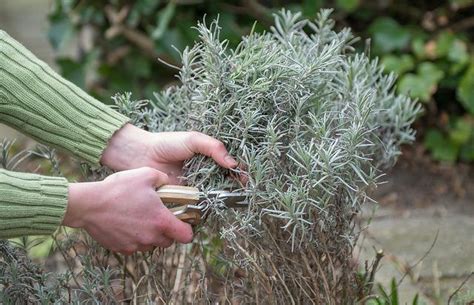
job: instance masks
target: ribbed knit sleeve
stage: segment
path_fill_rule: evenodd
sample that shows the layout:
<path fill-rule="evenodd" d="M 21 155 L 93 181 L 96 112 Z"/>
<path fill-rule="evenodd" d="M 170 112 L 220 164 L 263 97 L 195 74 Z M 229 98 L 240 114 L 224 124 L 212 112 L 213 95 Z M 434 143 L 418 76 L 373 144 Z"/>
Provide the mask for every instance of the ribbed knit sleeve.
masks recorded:
<path fill-rule="evenodd" d="M 52 234 L 61 223 L 66 208 L 68 197 L 68 183 L 64 178 L 43 176 L 32 174 L 21 173 L 6 171 L 0 168 L 0 239 L 31 235 L 47 235 Z"/>
<path fill-rule="evenodd" d="M 82 159 L 94 164 L 98 164 L 102 153 L 113 133 L 122 127 L 129 119 L 98 101 L 70 82 L 64 79 L 56 73 L 45 63 L 37 58 L 21 44 L 13 39 L 5 32 L 0 30 L 0 121 L 19 130 L 41 142 L 70 152 Z"/>

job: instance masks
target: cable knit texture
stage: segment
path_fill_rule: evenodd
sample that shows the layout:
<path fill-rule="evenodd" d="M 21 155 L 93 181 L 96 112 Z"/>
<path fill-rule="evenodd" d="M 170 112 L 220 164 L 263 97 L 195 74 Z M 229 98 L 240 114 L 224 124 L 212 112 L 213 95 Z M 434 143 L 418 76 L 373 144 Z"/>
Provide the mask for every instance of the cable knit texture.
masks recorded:
<path fill-rule="evenodd" d="M 65 178 L 57 177 L 50 177 L 24 173 L 12 172 L 0 169 L 0 238 L 8 238 L 29 235 L 43 235 L 52 234 L 60 224 L 64 215 L 68 197 L 68 184 Z"/>
<path fill-rule="evenodd" d="M 44 143 L 70 152 L 82 159 L 94 164 L 99 163 L 101 155 L 113 133 L 125 124 L 129 119 L 93 98 L 82 90 L 53 71 L 48 65 L 37 58 L 23 46 L 12 38 L 5 32 L 0 30 L 0 121 L 17 129 Z"/>
<path fill-rule="evenodd" d="M 129 119 L 101 103 L 70 82 L 64 79 L 56 73 L 45 63 L 37 58 L 21 44 L 13 39 L 5 32 L 0 29 L 0 121 L 46 144 L 72 153 L 79 158 L 94 164 L 98 164 L 103 151 L 112 135 L 126 123 Z M 0 170 L 0 238 L 8 238 L 17 236 L 51 234 L 61 222 L 66 209 L 68 193 L 68 183 L 64 178 L 50 177 Z"/>

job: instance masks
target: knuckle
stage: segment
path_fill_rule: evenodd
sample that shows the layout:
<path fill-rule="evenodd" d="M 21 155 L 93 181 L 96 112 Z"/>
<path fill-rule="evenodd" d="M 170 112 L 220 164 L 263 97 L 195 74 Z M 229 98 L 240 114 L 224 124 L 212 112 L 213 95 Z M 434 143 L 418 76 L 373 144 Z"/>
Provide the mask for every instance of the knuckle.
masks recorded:
<path fill-rule="evenodd" d="M 163 248 L 167 248 L 171 246 L 173 243 L 173 241 L 171 240 L 166 240 L 162 242 L 161 242 L 160 246 Z"/>
<path fill-rule="evenodd" d="M 164 217 L 163 215 L 159 215 L 162 216 L 158 218 L 158 219 L 155 223 L 155 227 L 157 232 L 163 232 L 168 230 L 170 223 L 170 219 L 169 221 L 168 217 Z"/>
<path fill-rule="evenodd" d="M 159 181 L 167 181 L 168 179 L 168 175 L 152 167 L 143 167 L 140 169 L 143 173 L 143 176 L 151 177 L 153 179 Z"/>
<path fill-rule="evenodd" d="M 197 137 L 199 137 L 199 134 L 201 133 L 194 131 L 187 131 L 184 138 L 185 143 L 189 144 L 190 145 L 194 144 Z"/>
<path fill-rule="evenodd" d="M 225 147 L 224 143 L 218 140 L 215 140 L 214 148 L 217 150 L 221 150 L 226 148 Z"/>
<path fill-rule="evenodd" d="M 156 233 L 150 233 L 148 234 L 143 234 L 140 238 L 140 245 L 145 246 L 151 246 L 155 243 L 156 237 Z"/>
<path fill-rule="evenodd" d="M 143 246 L 148 246 L 153 244 L 154 238 L 151 234 L 141 234 L 138 239 L 138 242 Z"/>
<path fill-rule="evenodd" d="M 156 173 L 157 171 L 157 170 L 151 167 L 147 166 L 143 167 L 140 168 L 140 169 L 144 174 L 148 175 L 152 175 Z"/>
<path fill-rule="evenodd" d="M 168 181 L 169 177 L 167 174 L 159 171 L 157 173 L 157 177 L 160 182 L 164 182 Z"/>

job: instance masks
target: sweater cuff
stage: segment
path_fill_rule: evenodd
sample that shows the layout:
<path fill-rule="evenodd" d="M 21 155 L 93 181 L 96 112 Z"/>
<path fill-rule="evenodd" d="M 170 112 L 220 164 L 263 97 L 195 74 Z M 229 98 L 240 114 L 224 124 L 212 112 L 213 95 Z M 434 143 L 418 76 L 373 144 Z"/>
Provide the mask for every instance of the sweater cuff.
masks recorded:
<path fill-rule="evenodd" d="M 99 164 L 103 153 L 107 147 L 112 136 L 126 124 L 130 122 L 129 118 L 117 112 L 108 106 L 101 104 L 98 101 L 96 107 L 102 108 L 100 112 L 97 112 L 96 116 L 90 119 L 85 131 L 91 137 L 87 137 L 72 149 L 72 151 L 75 155 L 92 164 Z"/>
<path fill-rule="evenodd" d="M 49 235 L 53 233 L 61 223 L 65 213 L 68 200 L 68 183 L 66 179 L 61 177 L 49 177 L 32 174 L 12 172 L 0 169 L 0 238 L 10 238 L 29 235 Z"/>

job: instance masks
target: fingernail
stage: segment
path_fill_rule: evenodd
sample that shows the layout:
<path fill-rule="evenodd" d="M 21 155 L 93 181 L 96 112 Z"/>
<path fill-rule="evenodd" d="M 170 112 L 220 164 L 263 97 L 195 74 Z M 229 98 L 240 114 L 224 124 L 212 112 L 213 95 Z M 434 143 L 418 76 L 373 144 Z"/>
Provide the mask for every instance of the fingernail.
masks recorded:
<path fill-rule="evenodd" d="M 236 167 L 238 164 L 236 160 L 229 155 L 227 155 L 224 159 L 229 166 L 230 167 Z"/>

